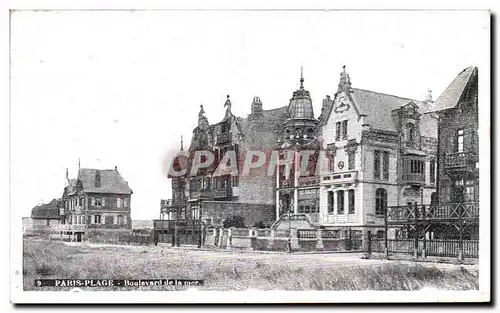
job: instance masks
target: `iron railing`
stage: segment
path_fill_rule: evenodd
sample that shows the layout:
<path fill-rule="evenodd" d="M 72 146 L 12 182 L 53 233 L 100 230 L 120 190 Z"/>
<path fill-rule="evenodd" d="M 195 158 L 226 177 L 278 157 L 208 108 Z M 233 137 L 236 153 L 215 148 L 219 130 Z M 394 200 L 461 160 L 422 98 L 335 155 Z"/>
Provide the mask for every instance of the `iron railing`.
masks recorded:
<path fill-rule="evenodd" d="M 456 153 L 449 153 L 445 155 L 445 160 L 444 164 L 446 168 L 453 168 L 466 167 L 470 162 L 474 161 L 475 154 L 471 152 L 460 152 Z"/>

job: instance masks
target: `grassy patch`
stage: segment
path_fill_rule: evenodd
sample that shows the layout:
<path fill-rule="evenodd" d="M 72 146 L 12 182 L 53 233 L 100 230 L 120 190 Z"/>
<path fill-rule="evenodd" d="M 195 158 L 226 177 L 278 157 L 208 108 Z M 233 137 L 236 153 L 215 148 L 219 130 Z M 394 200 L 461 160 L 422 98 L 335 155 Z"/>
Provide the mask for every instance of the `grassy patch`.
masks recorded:
<path fill-rule="evenodd" d="M 174 250 L 157 247 L 122 247 L 118 246 L 108 247 L 69 246 L 59 242 L 24 240 L 24 264 L 23 269 L 25 290 L 40 290 L 32 285 L 36 278 L 73 278 L 88 279 L 93 278 L 116 279 L 153 279 L 164 278 L 187 279 L 205 279 L 205 285 L 199 289 L 212 290 L 243 290 L 249 288 L 269 290 L 275 289 L 286 290 L 418 290 L 424 288 L 433 288 L 451 290 L 465 290 L 478 289 L 478 271 L 468 271 L 465 267 L 455 266 L 444 269 L 433 265 L 398 262 L 388 262 L 375 265 L 371 263 L 355 265 L 343 265 L 325 262 L 313 263 L 309 261 L 305 262 L 292 255 L 276 255 L 269 259 L 241 254 L 223 255 L 216 252 L 208 252 L 201 256 L 196 252 L 184 250 Z M 181 289 L 186 287 L 157 286 L 153 287 L 143 287 L 138 290 L 168 290 Z M 114 290 L 133 290 L 125 288 L 117 288 Z M 88 290 L 111 290 L 103 289 L 91 288 Z"/>

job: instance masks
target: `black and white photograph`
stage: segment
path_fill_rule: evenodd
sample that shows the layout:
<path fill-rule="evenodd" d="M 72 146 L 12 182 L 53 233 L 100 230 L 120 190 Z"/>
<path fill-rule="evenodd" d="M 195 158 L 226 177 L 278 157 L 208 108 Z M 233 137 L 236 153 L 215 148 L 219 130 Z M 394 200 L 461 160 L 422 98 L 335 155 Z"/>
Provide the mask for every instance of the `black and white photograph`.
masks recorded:
<path fill-rule="evenodd" d="M 15 303 L 154 303 L 433 302 L 490 302 L 490 145 L 490 10 L 269 10 L 235 9 L 10 10 L 9 202 L 10 221 L 11 301 Z"/>

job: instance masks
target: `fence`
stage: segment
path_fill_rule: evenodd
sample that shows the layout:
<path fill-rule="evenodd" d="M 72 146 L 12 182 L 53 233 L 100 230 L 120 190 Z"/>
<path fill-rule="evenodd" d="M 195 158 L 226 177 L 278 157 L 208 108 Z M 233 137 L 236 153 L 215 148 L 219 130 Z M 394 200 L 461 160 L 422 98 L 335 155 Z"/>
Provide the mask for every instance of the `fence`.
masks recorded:
<path fill-rule="evenodd" d="M 460 251 L 462 251 L 462 256 L 468 258 L 479 258 L 479 240 L 463 240 L 462 243 L 458 240 L 432 239 L 425 241 L 425 246 L 423 241 L 418 241 L 416 248 L 414 239 L 387 239 L 387 249 L 389 254 L 403 254 L 414 255 L 415 251 L 419 256 L 427 256 L 452 257 L 460 257 Z M 371 238 L 371 251 L 385 253 L 385 240 L 382 238 Z"/>
<path fill-rule="evenodd" d="M 118 237 L 118 242 L 122 243 L 135 244 L 148 245 L 153 243 L 153 239 L 151 235 L 149 234 L 135 233 L 134 233 L 127 235 L 119 234 Z"/>

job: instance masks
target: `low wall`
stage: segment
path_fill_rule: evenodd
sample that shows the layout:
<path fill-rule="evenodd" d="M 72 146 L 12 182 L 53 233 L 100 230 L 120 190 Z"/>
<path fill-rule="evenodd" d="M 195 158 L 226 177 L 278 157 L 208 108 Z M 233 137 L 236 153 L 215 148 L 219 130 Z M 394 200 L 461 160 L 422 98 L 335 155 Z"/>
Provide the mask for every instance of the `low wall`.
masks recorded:
<path fill-rule="evenodd" d="M 262 222 L 269 227 L 275 220 L 275 209 L 273 205 L 267 204 L 259 204 L 245 203 L 221 201 L 204 201 L 202 204 L 202 210 L 203 218 L 211 219 L 212 226 L 218 227 L 222 227 L 224 220 L 232 216 L 242 216 L 246 227 L 251 227 L 260 222 Z"/>
<path fill-rule="evenodd" d="M 354 238 L 343 238 L 341 235 L 336 238 L 331 238 L 333 234 L 320 230 L 303 229 L 301 230 L 294 229 L 288 230 L 278 230 L 249 228 L 232 228 L 223 230 L 221 229 L 208 229 L 205 245 L 210 246 L 217 246 L 240 249 L 246 249 L 266 251 L 287 251 L 290 249 L 293 251 L 346 251 L 350 250 L 357 251 L 361 251 L 362 247 L 362 240 Z M 222 240 L 220 234 L 223 234 Z"/>

